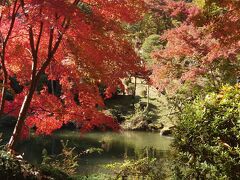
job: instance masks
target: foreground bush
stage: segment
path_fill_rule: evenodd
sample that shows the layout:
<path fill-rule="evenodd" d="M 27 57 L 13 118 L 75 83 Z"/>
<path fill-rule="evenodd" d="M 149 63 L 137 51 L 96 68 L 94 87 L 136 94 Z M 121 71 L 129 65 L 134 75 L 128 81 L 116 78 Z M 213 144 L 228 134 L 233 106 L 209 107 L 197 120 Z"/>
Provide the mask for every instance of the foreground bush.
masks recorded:
<path fill-rule="evenodd" d="M 142 158 L 135 160 L 126 160 L 122 163 L 117 163 L 108 165 L 108 168 L 113 169 L 115 173 L 113 180 L 114 179 L 118 180 L 121 179 L 126 179 L 133 180 L 138 179 L 151 180 L 164 179 L 166 176 L 166 174 L 164 173 L 162 165 L 163 165 L 163 162 L 155 158 L 144 157 L 146 158 Z"/>
<path fill-rule="evenodd" d="M 73 179 L 66 173 L 58 169 L 54 168 L 50 168 L 47 166 L 42 165 L 38 167 L 32 165 L 27 162 L 20 157 L 22 156 L 16 156 L 4 150 L 0 150 L 0 179 L 3 180 L 25 180 L 23 179 L 30 180 L 40 180 L 38 179 L 45 180 L 61 180 L 63 179 L 68 180 Z"/>
<path fill-rule="evenodd" d="M 38 172 L 32 166 L 28 164 L 23 161 L 16 158 L 9 153 L 5 151 L 1 150 L 0 153 L 0 179 L 37 179 L 37 176 Z"/>
<path fill-rule="evenodd" d="M 217 93 L 210 93 L 203 99 L 197 99 L 191 104 L 185 107 L 180 119 L 181 119 L 176 129 L 175 136 L 174 145 L 176 152 L 174 171 L 177 178 L 182 179 L 239 179 L 240 177 L 240 98 L 240 85 L 232 86 L 228 86 L 221 87 L 221 90 Z"/>

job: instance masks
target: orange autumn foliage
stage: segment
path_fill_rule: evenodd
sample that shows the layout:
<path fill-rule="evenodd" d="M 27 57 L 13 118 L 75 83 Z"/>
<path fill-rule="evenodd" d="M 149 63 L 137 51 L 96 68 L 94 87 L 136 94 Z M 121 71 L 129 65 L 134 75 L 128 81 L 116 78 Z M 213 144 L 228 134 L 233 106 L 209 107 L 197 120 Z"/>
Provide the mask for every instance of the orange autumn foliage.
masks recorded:
<path fill-rule="evenodd" d="M 112 0 L 110 1 L 100 0 L 15 0 L 9 4 L 3 1 L 0 7 L 0 52 L 2 65 L 4 64 L 6 71 L 3 72 L 7 77 L 14 76 L 24 88 L 23 92 L 16 94 L 14 100 L 5 104 L 4 112 L 13 114 L 17 116 L 20 123 L 15 127 L 15 134 L 19 129 L 26 129 L 25 126 L 37 128 L 36 132 L 48 134 L 65 124 L 73 121 L 85 131 L 90 130 L 95 127 L 109 127 L 113 129 L 118 129 L 119 127 L 115 120 L 105 114 L 100 110 L 104 108 L 104 103 L 98 89 L 98 84 L 103 84 L 107 87 L 106 97 L 111 97 L 112 91 L 118 87 L 123 88 L 120 79 L 137 72 L 144 73 L 144 69 L 133 48 L 125 38 L 126 33 L 121 27 L 121 23 L 132 23 L 140 19 L 145 9 L 143 0 Z M 36 92 L 36 87 L 42 74 L 46 74 L 49 79 L 60 81 L 61 89 L 61 96 L 59 97 L 49 93 L 45 88 L 40 92 Z M 3 87 L 10 88 L 9 81 Z M 77 94 L 78 102 L 74 99 Z"/>

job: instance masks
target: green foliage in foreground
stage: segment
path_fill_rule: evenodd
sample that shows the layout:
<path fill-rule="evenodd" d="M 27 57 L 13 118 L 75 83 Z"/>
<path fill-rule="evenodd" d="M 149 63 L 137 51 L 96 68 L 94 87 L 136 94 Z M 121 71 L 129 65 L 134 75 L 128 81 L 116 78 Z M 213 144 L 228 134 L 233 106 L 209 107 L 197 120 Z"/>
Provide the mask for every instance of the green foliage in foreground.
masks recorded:
<path fill-rule="evenodd" d="M 91 178 L 93 180 L 95 179 L 93 178 L 106 177 L 100 174 L 95 175 L 95 174 L 90 176 L 92 177 L 77 176 L 77 169 L 79 166 L 78 162 L 80 156 L 86 154 L 97 153 L 101 154 L 103 150 L 99 148 L 90 148 L 78 154 L 75 151 L 75 147 L 70 147 L 68 143 L 69 143 L 68 139 L 65 143 L 62 139 L 61 143 L 62 145 L 62 151 L 60 154 L 53 156 L 54 155 L 49 155 L 46 149 L 43 150 L 42 153 L 43 160 L 40 166 L 41 171 L 46 175 L 50 175 L 55 179 L 60 179 L 58 180 L 65 179 L 74 179 L 79 180 Z"/>
<path fill-rule="evenodd" d="M 49 168 L 41 166 L 40 167 L 36 167 L 23 160 L 20 156 L 18 157 L 4 150 L 0 150 L 0 179 L 3 180 L 18 180 L 20 179 L 25 180 L 23 179 L 32 180 L 30 179 L 36 180 L 41 179 L 50 180 L 54 179 L 55 180 L 61 180 L 63 179 L 68 180 L 72 179 L 67 174 L 57 169 Z"/>
<path fill-rule="evenodd" d="M 155 158 L 152 158 L 147 157 L 136 160 L 126 160 L 122 163 L 116 163 L 109 165 L 108 164 L 108 168 L 112 168 L 115 172 L 115 178 L 112 178 L 117 180 L 120 179 L 126 179 L 133 180 L 137 179 L 154 180 L 161 179 L 165 177 L 165 175 L 162 170 L 160 162 Z"/>
<path fill-rule="evenodd" d="M 33 167 L 26 165 L 25 166 L 23 162 L 22 165 L 19 160 L 15 159 L 11 154 L 5 151 L 1 150 L 0 153 L 0 179 L 15 179 L 19 178 L 23 179 L 25 178 L 32 179 L 36 179 L 38 178 L 34 178 L 34 172 Z"/>
<path fill-rule="evenodd" d="M 72 175 L 75 174 L 76 170 L 78 167 L 78 156 L 74 151 L 75 148 L 72 148 L 68 146 L 68 141 L 65 142 L 61 141 L 63 147 L 62 151 L 57 157 L 53 157 L 49 156 L 45 148 L 42 153 L 43 155 L 43 160 L 42 164 L 45 168 L 49 166 L 52 168 L 60 170 L 68 174 L 68 175 Z"/>
<path fill-rule="evenodd" d="M 46 166 L 48 165 L 41 165 L 39 168 L 44 175 L 49 176 L 53 179 L 55 180 L 59 180 L 63 179 L 68 180 L 73 180 L 73 178 L 71 177 L 66 173 L 57 168 Z"/>
<path fill-rule="evenodd" d="M 174 170 L 175 174 L 178 179 L 212 179 L 210 180 L 219 179 L 240 179 L 240 100 L 240 87 L 239 84 L 234 86 L 229 86 L 229 85 L 222 87 L 218 93 L 209 93 L 204 99 L 196 99 L 193 103 L 186 106 L 181 116 L 181 120 L 176 128 L 174 145 L 176 152 Z"/>
<path fill-rule="evenodd" d="M 110 180 L 111 178 L 111 176 L 103 173 L 96 173 L 98 174 L 94 174 L 83 176 L 79 175 L 81 176 L 75 176 L 74 175 L 73 180 Z"/>

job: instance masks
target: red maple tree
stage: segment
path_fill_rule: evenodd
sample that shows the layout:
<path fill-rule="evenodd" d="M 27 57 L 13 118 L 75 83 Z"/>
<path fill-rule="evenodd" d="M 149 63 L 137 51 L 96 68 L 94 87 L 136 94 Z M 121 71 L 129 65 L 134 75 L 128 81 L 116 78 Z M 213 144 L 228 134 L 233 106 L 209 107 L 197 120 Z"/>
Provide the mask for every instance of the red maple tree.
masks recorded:
<path fill-rule="evenodd" d="M 185 1 L 161 0 L 162 1 L 149 0 L 148 2 L 155 12 L 161 16 L 163 13 L 173 20 L 175 23 L 172 28 L 164 32 L 164 33 L 161 37 L 162 41 L 166 41 L 166 45 L 164 48 L 154 52 L 153 55 L 158 61 L 154 69 L 153 78 L 155 83 L 163 88 L 171 81 L 176 78 L 182 81 L 188 80 L 193 81 L 201 75 L 211 74 L 214 70 L 214 63 L 221 63 L 225 62 L 233 65 L 237 63 L 237 56 L 240 51 L 240 35 L 239 37 L 240 29 L 240 15 L 239 2 L 235 1 L 221 0 L 223 1 L 211 0 L 205 0 L 202 8 L 193 3 L 189 3 Z"/>
<path fill-rule="evenodd" d="M 98 84 L 104 84 L 107 88 L 104 96 L 109 97 L 117 87 L 123 88 L 122 84 L 120 79 L 136 72 L 144 72 L 139 59 L 131 46 L 125 39 L 125 33 L 121 26 L 121 22 L 131 23 L 139 19 L 144 11 L 144 3 L 140 0 L 113 0 L 109 1 L 103 0 L 16 0 L 9 1 L 1 1 L 0 8 L 0 41 L 1 69 L 3 81 L 1 101 L 1 114 L 6 113 L 17 115 L 18 119 L 12 136 L 8 144 L 9 148 L 14 148 L 16 144 L 25 133 L 27 127 L 36 127 L 36 132 L 49 134 L 70 121 L 73 121 L 85 130 L 89 130 L 97 126 L 105 125 L 114 129 L 120 128 L 112 118 L 106 115 L 101 110 L 104 106 L 103 100 L 98 89 Z M 36 91 L 40 79 L 43 74 L 48 76 L 49 80 L 57 80 L 61 85 L 61 96 L 55 96 L 54 93 L 49 93 L 45 87 L 40 91 Z M 23 86 L 23 91 L 15 96 L 13 101 L 5 101 L 5 95 L 7 90 L 11 89 L 9 77 L 15 77 L 19 83 Z"/>

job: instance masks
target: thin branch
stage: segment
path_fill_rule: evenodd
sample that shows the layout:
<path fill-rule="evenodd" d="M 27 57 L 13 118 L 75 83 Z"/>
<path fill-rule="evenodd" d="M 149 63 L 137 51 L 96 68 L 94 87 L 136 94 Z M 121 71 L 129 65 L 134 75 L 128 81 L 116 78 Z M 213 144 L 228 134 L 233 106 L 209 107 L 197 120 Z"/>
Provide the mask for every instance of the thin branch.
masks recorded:
<path fill-rule="evenodd" d="M 50 31 L 49 41 L 48 50 L 48 59 L 49 59 L 51 54 L 53 41 L 54 32 L 54 28 L 51 28 Z"/>
<path fill-rule="evenodd" d="M 3 47 L 6 47 L 7 45 L 7 43 L 12 32 L 16 18 L 16 15 L 20 7 L 20 4 L 17 8 L 17 0 L 16 0 L 13 7 L 12 18 L 12 19 L 9 30 L 5 39 L 4 38 Z"/>
<path fill-rule="evenodd" d="M 38 38 L 36 46 L 36 52 L 38 52 L 39 48 L 42 35 L 43 31 L 43 22 L 40 22 L 40 29 Z"/>
<path fill-rule="evenodd" d="M 29 38 L 31 50 L 33 59 L 34 62 L 36 58 L 36 54 L 34 42 L 34 35 L 33 30 L 31 25 L 29 28 Z"/>

